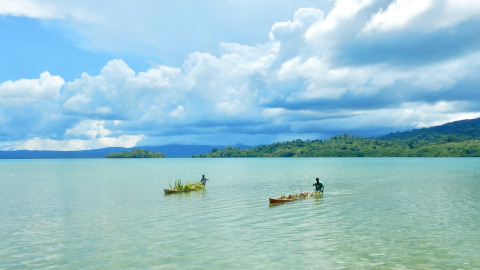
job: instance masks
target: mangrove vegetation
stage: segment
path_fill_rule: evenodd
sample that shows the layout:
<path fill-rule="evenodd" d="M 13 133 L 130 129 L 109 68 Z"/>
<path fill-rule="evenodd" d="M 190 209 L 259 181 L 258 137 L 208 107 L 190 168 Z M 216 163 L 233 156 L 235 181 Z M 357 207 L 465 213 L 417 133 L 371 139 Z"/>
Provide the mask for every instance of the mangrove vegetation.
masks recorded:
<path fill-rule="evenodd" d="M 165 154 L 157 152 L 153 152 L 148 150 L 144 150 L 139 148 L 135 149 L 131 150 L 133 151 L 125 151 L 117 153 L 111 153 L 105 156 L 105 158 L 165 158 L 166 156 Z"/>

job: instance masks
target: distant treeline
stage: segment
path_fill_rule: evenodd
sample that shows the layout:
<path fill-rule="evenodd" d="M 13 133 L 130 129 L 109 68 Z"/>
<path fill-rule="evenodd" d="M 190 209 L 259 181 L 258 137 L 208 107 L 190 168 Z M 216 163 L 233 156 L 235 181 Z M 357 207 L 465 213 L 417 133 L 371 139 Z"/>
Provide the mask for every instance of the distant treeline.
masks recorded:
<path fill-rule="evenodd" d="M 221 149 L 214 148 L 209 154 L 194 155 L 193 158 L 217 158 L 240 157 L 480 157 L 480 119 L 453 122 L 440 126 L 415 130 L 406 132 L 399 132 L 376 138 L 370 138 L 351 136 L 347 133 L 331 137 L 326 140 L 296 140 L 259 146 L 243 150 L 238 148 L 228 147 Z"/>
<path fill-rule="evenodd" d="M 459 142 L 433 143 L 426 143 L 419 141 L 409 140 L 405 141 L 399 140 L 390 140 L 386 141 L 373 138 L 368 138 L 345 135 L 334 136 L 325 141 L 319 140 L 308 141 L 298 140 L 287 142 L 281 142 L 263 146 L 259 146 L 244 150 L 237 148 L 228 147 L 220 150 L 214 148 L 211 153 L 206 154 L 194 155 L 193 158 L 215 158 L 238 157 L 480 157 L 480 140 L 471 140 Z"/>
<path fill-rule="evenodd" d="M 111 153 L 105 156 L 105 158 L 165 158 L 166 156 L 165 154 L 157 152 L 153 152 L 146 150 L 144 150 L 139 148 L 131 151 L 125 151 L 117 153 Z"/>

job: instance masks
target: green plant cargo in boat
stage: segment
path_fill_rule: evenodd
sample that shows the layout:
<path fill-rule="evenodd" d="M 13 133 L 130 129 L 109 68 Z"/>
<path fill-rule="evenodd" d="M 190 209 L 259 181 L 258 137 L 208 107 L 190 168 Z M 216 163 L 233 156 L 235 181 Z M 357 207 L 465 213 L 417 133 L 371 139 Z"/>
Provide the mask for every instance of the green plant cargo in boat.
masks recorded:
<path fill-rule="evenodd" d="M 168 189 L 164 189 L 165 194 L 169 194 L 176 193 L 194 191 L 203 190 L 206 188 L 205 187 L 201 181 L 195 184 L 188 182 L 186 184 L 182 184 L 181 180 L 180 179 L 176 180 L 173 186 L 170 183 L 170 188 Z"/>

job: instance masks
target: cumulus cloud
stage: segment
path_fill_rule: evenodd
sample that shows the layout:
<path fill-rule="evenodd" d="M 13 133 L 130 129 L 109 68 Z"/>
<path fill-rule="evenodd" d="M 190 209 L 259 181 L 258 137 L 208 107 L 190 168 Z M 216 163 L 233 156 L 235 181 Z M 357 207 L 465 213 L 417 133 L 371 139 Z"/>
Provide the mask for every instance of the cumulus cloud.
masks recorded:
<path fill-rule="evenodd" d="M 299 46 L 295 52 L 290 52 L 291 58 L 282 62 L 277 74 L 278 80 L 289 86 L 291 90 L 266 102 L 271 109 L 264 110 L 264 114 L 269 115 L 275 112 L 276 117 L 310 117 L 304 109 L 335 113 L 336 115 L 318 115 L 318 126 L 334 126 L 342 123 L 343 129 L 362 130 L 358 123 L 379 132 L 381 126 L 389 128 L 390 123 L 395 123 L 397 127 L 412 127 L 443 123 L 452 120 L 457 120 L 466 115 L 475 116 L 477 112 L 461 113 L 433 113 L 427 104 L 438 104 L 455 102 L 461 100 L 468 102 L 465 97 L 478 101 L 479 96 L 468 89 L 463 88 L 464 82 L 475 85 L 480 82 L 471 75 L 479 70 L 477 54 L 480 50 L 477 38 L 463 45 L 448 40 L 456 40 L 460 43 L 475 35 L 467 35 L 471 28 L 479 30 L 477 4 L 470 2 L 471 11 L 464 11 L 466 2 L 439 1 L 435 2 L 423 1 L 390 1 L 386 3 L 381 1 L 340 1 L 335 2 L 332 10 L 326 16 L 320 17 L 300 35 L 292 36 L 293 29 L 298 29 L 298 24 L 290 22 L 276 24 L 272 31 L 275 37 L 281 37 L 281 30 L 290 38 L 286 43 L 291 43 L 292 37 Z M 398 111 L 395 115 L 410 114 L 402 106 L 414 106 L 419 109 L 411 111 L 412 117 L 403 118 L 399 121 L 379 121 L 380 117 L 388 118 L 381 110 Z M 442 11 L 439 14 L 450 14 L 453 10 L 464 10 L 453 19 L 432 20 L 432 12 Z M 356 121 L 360 116 L 373 121 Z M 457 39 L 452 36 L 452 29 L 459 29 L 456 33 Z M 469 28 L 461 22 L 470 21 Z M 284 40 L 278 39 L 281 47 Z M 419 118 L 414 122 L 415 115 Z M 413 38 L 418 41 L 410 42 Z M 432 117 L 423 117 L 424 114 Z M 421 118 L 427 120 L 417 121 Z"/>
<path fill-rule="evenodd" d="M 286 41 L 293 36 L 296 39 L 300 38 L 304 34 L 305 30 L 309 28 L 312 24 L 323 20 L 324 15 L 323 11 L 318 9 L 312 8 L 301 8 L 295 12 L 293 21 L 278 22 L 273 25 L 269 34 L 270 40 L 279 40 Z"/>
<path fill-rule="evenodd" d="M 25 141 L 16 142 L 4 147 L 4 150 L 14 150 L 18 149 L 29 150 L 40 150 L 63 151 L 75 151 L 93 149 L 99 149 L 109 147 L 123 147 L 130 148 L 136 146 L 138 142 L 142 140 L 142 136 L 134 135 L 123 135 L 118 137 L 103 137 L 86 140 L 80 139 L 60 140 L 56 140 L 36 137 Z"/>
<path fill-rule="evenodd" d="M 0 84 L 0 102 L 4 101 L 23 101 L 27 102 L 38 101 L 52 101 L 58 98 L 60 90 L 66 82 L 59 76 L 53 76 L 47 71 L 41 74 L 39 79 L 22 79 L 15 81 L 7 81 Z"/>
<path fill-rule="evenodd" d="M 32 150 L 47 150 L 70 151 L 105 148 L 108 147 L 126 147 L 128 148 L 136 146 L 144 137 L 143 135 L 119 135 L 108 129 L 106 127 L 107 122 L 102 120 L 85 120 L 78 123 L 70 129 L 66 129 L 64 139 L 55 139 L 35 137 L 33 139 L 21 140 L 10 144 L 4 147 L 5 150 L 13 150 L 17 149 Z M 115 121 L 109 124 L 113 126 L 120 124 Z"/>
<path fill-rule="evenodd" d="M 64 93 L 62 97 L 63 105 L 64 109 L 68 112 L 90 115 L 96 115 L 103 117 L 110 115 L 117 118 L 124 118 L 130 106 L 134 107 L 139 104 L 132 102 L 137 98 L 162 98 L 160 94 L 164 95 L 164 101 L 176 93 L 170 89 L 177 86 L 180 74 L 180 70 L 176 68 L 162 66 L 137 74 L 122 60 L 112 60 L 102 69 L 99 75 L 94 76 L 84 73 L 80 78 L 66 84 Z"/>
<path fill-rule="evenodd" d="M 315 56 L 303 61 L 297 57 L 283 63 L 278 75 L 281 80 L 294 80 L 301 77 L 304 82 L 305 90 L 299 93 L 295 96 L 290 96 L 290 100 L 297 99 L 317 99 L 321 98 L 336 99 L 342 96 L 350 89 L 357 91 L 362 91 L 353 87 L 364 84 L 368 77 L 362 74 L 363 70 L 347 68 L 349 67 L 336 68 L 329 66 L 329 63 Z"/>
<path fill-rule="evenodd" d="M 445 28 L 473 18 L 478 18 L 480 15 L 480 4 L 474 1 L 462 0 L 449 0 L 437 1 L 429 0 L 425 1 L 403 0 L 395 0 L 389 4 L 386 9 L 380 9 L 380 11 L 372 16 L 369 22 L 367 22 L 364 28 L 364 32 L 389 32 L 415 28 L 415 30 L 435 30 L 439 28 Z"/>
<path fill-rule="evenodd" d="M 66 130 L 65 134 L 72 134 L 78 136 L 86 135 L 87 137 L 92 138 L 104 137 L 109 135 L 113 132 L 105 128 L 105 121 L 97 120 L 84 120 L 76 125 L 72 128 Z"/>
<path fill-rule="evenodd" d="M 382 10 L 373 16 L 364 29 L 366 31 L 372 31 L 376 30 L 381 31 L 391 31 L 399 29 L 404 28 L 416 18 L 428 10 L 433 6 L 434 2 L 431 0 L 424 1 L 404 0 L 397 0 L 390 4 L 385 11 Z"/>

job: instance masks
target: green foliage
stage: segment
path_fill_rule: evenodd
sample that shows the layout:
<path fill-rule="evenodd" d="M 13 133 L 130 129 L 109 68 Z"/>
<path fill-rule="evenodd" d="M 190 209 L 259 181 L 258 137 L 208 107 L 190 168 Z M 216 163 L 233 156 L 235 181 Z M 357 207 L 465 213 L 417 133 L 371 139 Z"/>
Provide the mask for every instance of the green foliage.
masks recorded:
<path fill-rule="evenodd" d="M 205 186 L 200 182 L 199 182 L 195 184 L 188 182 L 185 184 L 182 183 L 181 179 L 180 179 L 175 180 L 173 187 L 170 183 L 170 189 L 180 191 L 195 191 L 205 189 Z"/>
<path fill-rule="evenodd" d="M 138 148 L 131 151 L 125 151 L 118 153 L 111 153 L 105 156 L 105 158 L 165 158 L 166 156 L 165 154 L 157 152 L 153 152 L 149 151 Z"/>
<path fill-rule="evenodd" d="M 242 157 L 480 157 L 480 117 L 479 119 L 459 121 L 446 124 L 441 126 L 410 131 L 411 132 L 394 133 L 376 138 L 370 138 L 351 136 L 347 134 L 333 136 L 326 140 L 318 140 L 308 141 L 297 140 L 286 142 L 282 142 L 259 146 L 243 150 L 239 148 L 228 147 L 220 150 L 216 149 L 210 153 L 192 156 L 196 158 L 219 158 Z"/>

